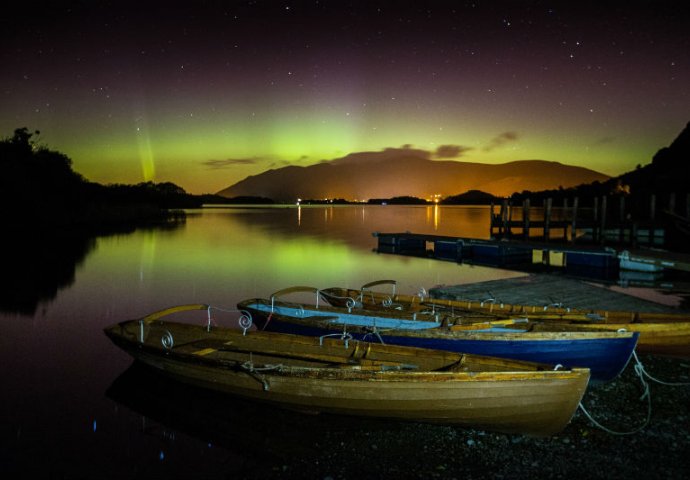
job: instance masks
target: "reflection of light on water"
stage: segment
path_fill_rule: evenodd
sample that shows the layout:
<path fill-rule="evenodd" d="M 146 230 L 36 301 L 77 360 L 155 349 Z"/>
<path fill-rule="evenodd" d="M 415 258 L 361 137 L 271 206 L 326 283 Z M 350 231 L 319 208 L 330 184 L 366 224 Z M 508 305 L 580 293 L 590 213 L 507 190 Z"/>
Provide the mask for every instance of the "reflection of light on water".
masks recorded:
<path fill-rule="evenodd" d="M 301 207 L 298 203 L 297 214 L 297 222 L 298 226 L 301 226 L 301 220 L 302 212 Z"/>
<path fill-rule="evenodd" d="M 326 223 L 333 222 L 334 218 L 334 210 L 332 206 L 330 207 L 324 208 L 324 223 Z"/>
<path fill-rule="evenodd" d="M 147 231 L 142 235 L 141 258 L 139 268 L 139 280 L 140 284 L 144 284 L 145 274 L 153 269 L 155 259 L 156 245 L 156 231 Z"/>
<path fill-rule="evenodd" d="M 431 206 L 426 207 L 426 218 L 427 224 L 432 224 L 434 231 L 437 231 L 439 228 L 441 220 L 441 211 L 439 205 L 435 204 L 432 208 Z"/>

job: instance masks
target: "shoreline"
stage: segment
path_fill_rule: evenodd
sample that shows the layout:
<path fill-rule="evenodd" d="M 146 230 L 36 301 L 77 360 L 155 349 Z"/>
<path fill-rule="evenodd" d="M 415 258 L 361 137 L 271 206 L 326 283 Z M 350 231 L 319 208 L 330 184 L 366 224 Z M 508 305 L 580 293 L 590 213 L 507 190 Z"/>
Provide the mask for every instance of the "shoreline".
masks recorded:
<path fill-rule="evenodd" d="M 533 437 L 503 434 L 444 426 L 385 422 L 377 429 L 334 429 L 324 432 L 324 438 L 316 443 L 322 453 L 302 456 L 299 461 L 274 464 L 264 478 L 319 478 L 331 480 L 357 478 L 440 479 L 550 479 L 577 477 L 588 479 L 627 479 L 631 478 L 666 479 L 683 478 L 690 469 L 690 430 L 690 359 L 648 355 L 635 355 L 620 376 L 610 382 L 589 386 L 581 402 L 587 413 L 579 407 L 564 431 L 550 437 Z M 523 277 L 436 288 L 446 295 L 460 294 L 465 298 L 486 299 L 487 291 L 500 294 L 500 300 L 508 303 L 553 304 L 553 296 L 570 307 L 679 313 L 679 309 L 615 290 L 606 285 L 548 274 L 529 274 Z"/>
<path fill-rule="evenodd" d="M 257 465 L 246 478 L 303 478 L 326 479 L 383 478 L 411 479 L 556 479 L 576 476 L 585 479 L 628 479 L 632 478 L 667 479 L 684 478 L 690 466 L 690 433 L 685 427 L 690 421 L 690 386 L 672 386 L 649 382 L 649 396 L 642 398 L 645 390 L 632 361 L 618 379 L 605 384 L 588 388 L 582 403 L 594 419 L 608 429 L 629 434 L 617 435 L 595 426 L 579 407 L 564 431 L 550 437 L 531 437 L 436 425 L 394 422 L 375 422 L 353 419 L 345 426 L 338 419 L 311 445 L 304 445 L 299 458 L 275 459 L 268 465 Z M 646 372 L 665 381 L 690 382 L 690 361 L 648 355 L 639 357 Z M 648 408 L 651 416 L 646 424 Z"/>

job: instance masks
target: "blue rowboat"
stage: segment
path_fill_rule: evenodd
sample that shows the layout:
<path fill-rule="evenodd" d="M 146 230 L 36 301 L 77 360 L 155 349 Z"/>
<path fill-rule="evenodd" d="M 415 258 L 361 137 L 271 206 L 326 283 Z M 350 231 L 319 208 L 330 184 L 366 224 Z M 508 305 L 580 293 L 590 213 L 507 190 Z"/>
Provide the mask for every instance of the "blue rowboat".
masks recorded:
<path fill-rule="evenodd" d="M 238 308 L 250 313 L 258 328 L 271 331 L 321 337 L 334 336 L 391 344 L 515 359 L 555 365 L 559 364 L 566 368 L 585 367 L 590 369 L 592 382 L 604 382 L 612 380 L 623 371 L 631 357 L 639 336 L 639 332 L 583 331 L 530 331 L 534 324 L 501 325 L 497 326 L 478 323 L 476 327 L 465 325 L 460 329 L 450 326 L 447 318 L 433 317 L 413 318 L 411 313 L 406 319 L 403 313 L 358 310 L 322 305 L 297 304 L 278 301 L 275 293 L 270 299 L 251 299 L 240 302 Z"/>

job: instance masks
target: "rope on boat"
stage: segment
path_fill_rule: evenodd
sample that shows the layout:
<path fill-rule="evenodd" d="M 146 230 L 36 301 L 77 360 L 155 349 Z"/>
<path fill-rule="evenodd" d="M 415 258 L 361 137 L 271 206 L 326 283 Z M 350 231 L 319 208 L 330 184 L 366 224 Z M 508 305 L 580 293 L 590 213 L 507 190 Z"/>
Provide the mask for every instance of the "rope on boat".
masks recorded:
<path fill-rule="evenodd" d="M 651 378 L 646 372 L 634 349 L 633 352 L 633 356 L 635 360 L 634 370 L 640 379 L 644 391 L 640 398 L 640 400 L 647 398 L 647 413 L 645 421 L 638 427 L 630 431 L 624 432 L 615 431 L 604 426 L 595 420 L 585 408 L 581 401 L 578 406 L 591 422 L 597 427 L 613 435 L 629 435 L 637 433 L 645 428 L 648 424 L 650 420 L 652 411 L 651 398 L 651 393 L 648 382 L 646 381 L 645 376 Z"/>
<path fill-rule="evenodd" d="M 254 366 L 252 356 L 250 352 L 250 359 L 243 363 L 239 365 L 241 369 L 245 370 L 248 374 L 250 376 L 255 379 L 261 383 L 264 391 L 269 391 L 270 385 L 268 381 L 260 372 L 273 371 L 280 371 L 285 367 L 281 364 L 267 364 L 262 367 L 258 368 Z"/>
<path fill-rule="evenodd" d="M 368 341 L 367 338 L 371 335 L 376 336 L 381 344 L 385 346 L 385 343 L 379 332 L 379 331 L 375 326 L 373 330 L 374 331 L 366 333 L 363 337 L 361 341 Z"/>

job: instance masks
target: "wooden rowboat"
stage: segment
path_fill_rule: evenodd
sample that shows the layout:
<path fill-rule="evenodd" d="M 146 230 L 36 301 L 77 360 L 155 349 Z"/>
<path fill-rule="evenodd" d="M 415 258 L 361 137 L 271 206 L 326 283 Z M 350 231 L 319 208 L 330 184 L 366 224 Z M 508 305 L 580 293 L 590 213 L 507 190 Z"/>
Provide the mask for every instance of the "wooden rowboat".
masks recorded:
<path fill-rule="evenodd" d="M 164 310 L 139 319 L 121 322 L 105 329 L 106 335 L 118 346 L 140 361 L 184 382 L 254 400 L 305 411 L 380 417 L 456 425 L 472 428 L 533 435 L 550 435 L 561 431 L 570 420 L 584 393 L 590 376 L 588 369 L 554 370 L 551 366 L 472 355 L 326 338 L 316 338 L 251 330 L 247 321 L 250 317 L 245 313 L 239 321 L 244 330 L 211 326 L 209 306 L 205 305 L 185 305 Z M 162 319 L 167 315 L 189 310 L 209 310 L 209 321 L 202 326 Z"/>
<path fill-rule="evenodd" d="M 446 314 L 451 311 L 453 315 L 469 318 L 490 320 L 524 318 L 536 324 L 533 329 L 563 331 L 617 331 L 622 330 L 640 333 L 637 349 L 642 353 L 690 357 L 690 314 L 656 313 L 576 309 L 557 306 L 520 305 L 486 301 L 432 298 L 426 295 L 403 295 L 395 293 L 395 280 L 381 280 L 364 285 L 360 290 L 341 288 L 337 287 L 320 290 L 322 299 L 334 305 L 344 306 L 349 304 L 360 308 L 380 310 L 416 311 L 420 312 Z M 371 287 L 387 284 L 393 286 L 391 293 L 375 291 Z"/>
<path fill-rule="evenodd" d="M 472 325 L 453 325 L 444 320 L 440 321 L 419 320 L 423 314 L 399 312 L 342 308 L 319 304 L 317 299 L 314 304 L 280 301 L 279 297 L 301 291 L 315 293 L 318 300 L 320 290 L 310 287 L 292 287 L 275 293 L 268 299 L 255 298 L 240 302 L 237 308 L 250 312 L 260 329 L 285 333 L 316 336 L 333 335 L 345 333 L 353 338 L 391 344 L 444 350 L 553 364 L 561 364 L 567 367 L 585 367 L 590 369 L 592 381 L 609 381 L 616 377 L 625 368 L 633 353 L 639 334 L 630 332 L 586 331 L 533 331 L 533 322 L 522 323 L 496 324 L 484 322 Z"/>

